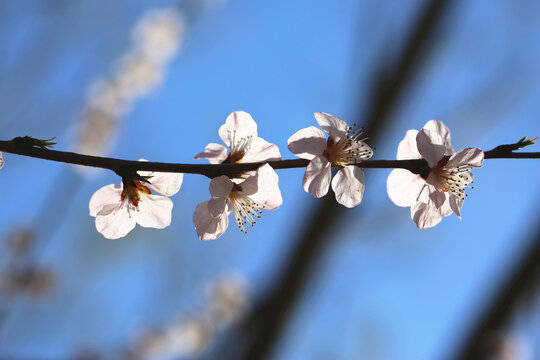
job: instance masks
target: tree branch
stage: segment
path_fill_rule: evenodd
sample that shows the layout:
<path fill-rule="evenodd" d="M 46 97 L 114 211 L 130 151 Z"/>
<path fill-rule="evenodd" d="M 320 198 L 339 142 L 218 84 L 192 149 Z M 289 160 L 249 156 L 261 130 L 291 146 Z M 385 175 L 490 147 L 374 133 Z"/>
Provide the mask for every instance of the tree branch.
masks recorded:
<path fill-rule="evenodd" d="M 48 149 L 44 146 L 37 145 L 35 139 L 24 137 L 26 138 L 18 138 L 8 141 L 0 141 L 0 151 L 31 157 L 72 164 L 107 169 L 122 174 L 138 171 L 148 171 L 182 173 L 199 174 L 212 178 L 222 175 L 231 175 L 239 172 L 252 171 L 267 163 L 275 169 L 303 168 L 308 165 L 309 160 L 297 159 L 251 163 L 211 164 L 185 164 L 177 163 L 145 162 L 87 155 L 69 152 Z M 361 168 L 402 168 L 418 174 L 426 173 L 427 162 L 423 159 L 412 159 L 410 160 L 366 160 L 355 165 Z M 507 158 L 524 159 L 540 159 L 540 152 L 527 152 L 517 153 L 513 152 L 514 144 L 499 146 L 485 153 L 485 159 Z"/>

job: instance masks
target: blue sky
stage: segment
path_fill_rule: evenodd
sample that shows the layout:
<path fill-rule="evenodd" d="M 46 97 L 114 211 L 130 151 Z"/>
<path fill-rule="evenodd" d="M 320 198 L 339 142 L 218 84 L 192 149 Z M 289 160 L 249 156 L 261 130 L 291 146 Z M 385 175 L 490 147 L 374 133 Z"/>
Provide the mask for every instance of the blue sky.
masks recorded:
<path fill-rule="evenodd" d="M 102 170 L 78 180 L 72 189 L 58 182 L 58 176 L 74 176 L 72 170 L 64 165 L 6 154 L 0 180 L 4 202 L 0 216 L 0 235 L 6 237 L 16 226 L 35 226 L 41 244 L 39 262 L 56 270 L 57 286 L 50 297 L 40 301 L 24 299 L 4 302 L 7 315 L 0 330 L 0 354 L 56 359 L 87 347 L 108 355 L 129 344 L 140 329 L 159 326 L 196 308 L 203 286 L 231 268 L 247 277 L 256 296 L 264 292 L 318 201 L 301 190 L 302 169 L 279 171 L 284 204 L 278 211 L 268 211 L 247 237 L 232 226 L 218 241 L 199 242 L 190 219 L 196 204 L 209 198 L 207 178 L 186 175 L 180 193 L 174 196 L 173 224 L 165 231 L 137 228 L 124 238 L 113 242 L 98 235 L 87 209 L 89 197 L 101 186 L 120 182 L 116 175 Z M 419 231 L 410 219 L 408 209 L 395 207 L 386 196 L 386 170 L 367 170 L 364 203 L 346 213 L 333 233 L 332 244 L 316 264 L 299 304 L 273 356 L 277 359 L 438 359 L 449 357 L 525 244 L 536 225 L 539 165 L 535 160 L 489 160 L 475 174 L 475 186 L 464 205 L 462 222 L 452 215 L 434 229 Z M 259 135 L 280 147 L 283 158 L 293 158 L 286 145 L 287 138 L 301 128 L 314 125 L 313 111 L 329 112 L 353 123 L 373 90 L 368 86 L 377 64 L 396 57 L 421 2 L 318 1 L 271 1 L 230 0 L 202 8 L 186 30 L 184 46 L 169 66 L 161 87 L 138 102 L 122 121 L 111 157 L 187 163 L 210 142 L 220 142 L 217 130 L 232 110 L 248 111 L 258 123 Z M 527 136 L 539 136 L 540 54 L 533 45 L 540 39 L 536 18 L 540 4 L 484 1 L 458 2 L 448 11 L 434 47 L 392 114 L 392 121 L 375 143 L 375 159 L 392 159 L 407 129 L 420 129 L 429 119 L 441 119 L 451 129 L 454 148 L 477 146 L 486 149 Z M 57 137 L 59 150 L 70 150 L 74 127 L 81 114 L 91 80 L 111 73 L 116 61 L 129 47 L 132 26 L 148 9 L 166 6 L 173 2 L 114 1 L 87 1 L 72 3 L 12 2 L 0 4 L 0 46 L 4 55 L 0 61 L 0 126 L 4 139 L 27 135 L 43 138 Z M 69 204 L 65 212 L 43 211 L 64 204 Z M 53 231 L 39 231 L 51 224 Z"/>

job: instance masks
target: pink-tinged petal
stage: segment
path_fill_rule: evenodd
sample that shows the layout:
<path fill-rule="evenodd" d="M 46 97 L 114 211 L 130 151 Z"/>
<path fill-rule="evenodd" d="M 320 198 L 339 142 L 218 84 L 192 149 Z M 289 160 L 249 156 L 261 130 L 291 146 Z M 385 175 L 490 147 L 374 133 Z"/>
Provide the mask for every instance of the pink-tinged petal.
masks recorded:
<path fill-rule="evenodd" d="M 242 194 L 251 198 L 257 194 L 263 198 L 264 198 L 264 189 L 259 187 L 259 169 L 252 172 L 240 182 L 237 182 L 237 189 L 242 189 L 237 192 Z M 266 165 L 270 166 L 267 163 Z"/>
<path fill-rule="evenodd" d="M 269 210 L 278 208 L 283 203 L 282 198 L 278 183 L 279 179 L 277 174 L 273 168 L 269 165 L 265 164 L 257 170 L 256 175 L 249 178 L 239 185 L 242 187 L 241 194 L 247 196 L 255 202 L 261 204 L 265 204 L 265 209 Z"/>
<path fill-rule="evenodd" d="M 418 200 L 428 204 L 435 207 L 439 209 L 443 204 L 446 200 L 447 197 L 442 185 L 440 182 L 441 178 L 432 171 L 428 176 L 426 181 L 427 185 L 424 189 L 424 193 L 420 193 Z M 427 193 L 427 198 L 423 195 Z"/>
<path fill-rule="evenodd" d="M 228 226 L 228 215 L 225 211 L 220 217 L 214 217 L 209 211 L 207 205 L 208 201 L 197 205 L 193 215 L 193 221 L 199 240 L 211 240 L 216 239 L 222 235 L 225 231 Z"/>
<path fill-rule="evenodd" d="M 445 166 L 447 168 L 456 168 L 460 166 L 466 165 L 474 167 L 482 167 L 484 158 L 484 153 L 481 149 L 477 148 L 466 148 L 456 153 L 451 156 L 448 162 Z"/>
<path fill-rule="evenodd" d="M 275 209 L 282 205 L 283 202 L 281 194 L 278 183 L 279 182 L 279 178 L 276 172 L 272 167 L 267 164 L 266 163 L 263 167 L 259 168 L 259 181 L 258 183 L 259 189 L 264 189 L 266 194 L 266 198 L 264 202 L 266 209 Z"/>
<path fill-rule="evenodd" d="M 4 165 L 4 161 L 2 153 L 0 151 L 0 170 Z"/>
<path fill-rule="evenodd" d="M 343 137 L 345 136 L 350 126 L 343 120 L 333 115 L 321 112 L 315 112 L 314 114 L 319 126 L 337 142 Z"/>
<path fill-rule="evenodd" d="M 416 223 L 419 229 L 423 229 L 430 228 L 438 224 L 442 219 L 441 214 L 438 209 L 421 202 L 417 202 L 411 206 L 411 216 L 412 220 Z"/>
<path fill-rule="evenodd" d="M 387 188 L 388 196 L 396 206 L 407 207 L 415 203 L 422 189 L 425 184 L 425 180 L 421 176 L 404 169 L 394 169 L 390 174 L 387 180 Z"/>
<path fill-rule="evenodd" d="M 416 139 L 418 132 L 417 130 L 408 130 L 403 140 L 399 144 L 397 154 L 397 159 L 400 160 L 414 159 L 418 159 L 423 158 L 418 151 Z"/>
<path fill-rule="evenodd" d="M 183 174 L 179 173 L 166 173 L 154 172 L 149 180 L 150 182 L 149 184 L 145 183 L 144 184 L 149 186 L 152 189 L 163 195 L 167 196 L 171 196 L 177 193 L 182 185 L 183 179 Z"/>
<path fill-rule="evenodd" d="M 221 175 L 221 176 L 213 178 L 209 186 L 209 191 L 213 198 L 218 198 L 227 197 L 232 189 L 234 184 L 226 175 Z"/>
<path fill-rule="evenodd" d="M 105 238 L 112 239 L 117 239 L 123 237 L 135 227 L 136 223 L 135 219 L 130 214 L 127 207 L 121 203 L 107 205 L 96 215 L 95 222 L 97 231 L 102 234 Z"/>
<path fill-rule="evenodd" d="M 440 135 L 443 140 L 443 144 L 445 147 L 445 155 L 453 155 L 454 151 L 450 141 L 450 131 L 441 121 L 435 120 L 430 120 L 424 125 L 423 129 L 425 129 L 433 131 Z"/>
<path fill-rule="evenodd" d="M 471 183 L 474 179 L 474 177 L 471 171 L 465 171 L 467 172 L 462 172 L 460 175 L 462 176 L 462 180 L 467 181 L 469 183 Z"/>
<path fill-rule="evenodd" d="M 349 151 L 354 150 L 353 152 L 357 155 L 353 155 L 356 162 L 357 163 L 369 159 L 373 156 L 373 150 L 367 143 L 360 141 L 356 141 L 358 142 L 354 142 L 347 147 L 348 152 Z"/>
<path fill-rule="evenodd" d="M 215 217 L 221 216 L 225 210 L 228 197 L 233 188 L 234 184 L 227 176 L 223 175 L 212 179 L 209 188 L 212 198 L 209 202 L 207 206 L 210 213 Z"/>
<path fill-rule="evenodd" d="M 213 143 L 209 143 L 206 147 L 204 151 L 196 155 L 193 159 L 201 159 L 206 158 L 212 164 L 219 164 L 223 162 L 227 158 L 228 152 L 227 148 L 220 144 Z"/>
<path fill-rule="evenodd" d="M 446 200 L 446 193 L 442 191 L 434 191 L 429 195 L 430 199 L 435 207 L 438 209 L 439 209 L 442 207 Z"/>
<path fill-rule="evenodd" d="M 331 184 L 335 194 L 337 202 L 346 207 L 351 208 L 359 205 L 362 200 L 364 191 L 364 175 L 362 169 L 356 166 L 346 166 L 338 171 L 332 180 Z"/>
<path fill-rule="evenodd" d="M 463 205 L 463 199 L 460 198 L 454 195 L 451 195 L 449 198 L 449 202 L 451 210 L 458 216 L 461 221 L 461 216 L 460 212 L 461 208 Z"/>
<path fill-rule="evenodd" d="M 227 197 L 222 197 L 218 198 L 212 198 L 211 200 L 207 201 L 208 205 L 207 203 L 208 210 L 213 217 L 221 217 L 226 210 L 228 199 Z"/>
<path fill-rule="evenodd" d="M 238 187 L 240 188 L 239 193 L 243 195 L 251 198 L 257 195 L 261 197 L 262 200 L 265 196 L 265 190 L 263 186 L 259 186 L 259 178 L 261 175 L 261 168 L 265 168 L 265 169 L 269 168 L 273 170 L 268 164 L 265 164 L 259 168 L 255 171 L 251 172 L 251 175 L 247 176 L 242 182 L 237 183 Z M 264 175 L 264 171 L 262 174 Z"/>
<path fill-rule="evenodd" d="M 248 139 L 253 139 L 257 137 L 257 126 L 250 114 L 242 111 L 235 111 L 228 116 L 224 125 L 221 126 L 219 130 L 219 134 L 224 143 L 231 148 L 235 148 L 235 144 L 241 141 L 248 141 Z"/>
<path fill-rule="evenodd" d="M 117 205 L 121 203 L 121 198 L 122 188 L 123 187 L 111 184 L 101 188 L 94 193 L 91 198 L 89 204 L 89 208 L 90 216 L 95 216 L 107 205 L 112 204 Z"/>
<path fill-rule="evenodd" d="M 318 128 L 313 126 L 299 130 L 288 139 L 288 147 L 291 152 L 297 156 L 304 159 L 311 160 L 316 156 L 322 155 L 326 147 L 326 137 L 323 131 Z"/>
<path fill-rule="evenodd" d="M 325 158 L 321 156 L 317 156 L 311 160 L 306 169 L 303 179 L 303 187 L 305 191 L 310 193 L 315 197 L 319 198 L 325 195 L 328 191 L 331 179 L 331 163 Z"/>
<path fill-rule="evenodd" d="M 430 182 L 429 176 L 428 179 L 420 191 L 419 196 L 418 194 L 417 200 L 435 208 L 439 209 L 444 203 L 446 199 L 446 193 L 439 189 Z"/>
<path fill-rule="evenodd" d="M 166 196 L 171 196 L 177 193 L 181 186 L 183 179 L 183 174 L 175 173 L 166 173 L 147 171 L 137 171 L 138 174 L 143 177 L 149 177 L 149 183 L 143 183 L 152 189 Z M 139 161 L 146 162 L 149 160 L 144 159 L 139 159 Z"/>
<path fill-rule="evenodd" d="M 138 205 L 138 211 L 135 211 L 131 214 L 139 225 L 145 227 L 149 227 L 161 229 L 170 225 L 173 205 L 172 200 L 163 196 L 155 195 L 141 194 L 140 201 Z"/>
<path fill-rule="evenodd" d="M 442 217 L 445 217 L 451 215 L 453 212 L 450 201 L 451 198 L 454 197 L 453 195 L 447 192 L 446 194 L 445 192 L 446 199 L 442 206 L 439 209 L 440 212 Z"/>
<path fill-rule="evenodd" d="M 437 132 L 430 130 L 422 129 L 417 135 L 416 139 L 417 141 L 417 147 L 419 152 L 422 156 L 427 161 L 428 165 L 432 168 L 444 157 L 446 150 L 443 139 Z"/>
<path fill-rule="evenodd" d="M 281 155 L 278 147 L 274 144 L 272 144 L 259 137 L 257 137 L 252 140 L 248 149 L 243 157 L 240 162 L 246 163 L 251 162 L 277 161 L 281 160 Z"/>

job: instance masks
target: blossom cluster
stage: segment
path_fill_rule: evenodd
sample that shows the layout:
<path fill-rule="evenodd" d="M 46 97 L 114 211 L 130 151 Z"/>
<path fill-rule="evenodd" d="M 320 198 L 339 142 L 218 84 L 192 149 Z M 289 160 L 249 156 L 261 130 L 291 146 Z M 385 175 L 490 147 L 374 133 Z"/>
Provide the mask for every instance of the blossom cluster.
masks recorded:
<path fill-rule="evenodd" d="M 278 176 L 270 163 L 282 160 L 278 147 L 258 136 L 257 125 L 249 113 L 237 111 L 230 114 L 219 130 L 219 136 L 225 145 L 210 143 L 194 159 L 206 159 L 212 164 L 263 163 L 257 170 L 219 176 L 212 179 L 209 186 L 210 199 L 197 205 L 193 215 L 193 222 L 199 240 L 216 239 L 224 233 L 229 224 L 229 216 L 232 212 L 238 227 L 243 234 L 258 221 L 264 210 L 277 209 L 283 202 L 278 183 Z M 411 208 L 411 217 L 420 229 L 432 227 L 453 212 L 460 218 L 466 189 L 472 183 L 473 177 L 470 169 L 483 166 L 484 152 L 478 148 L 467 148 L 455 153 L 450 141 L 450 131 L 441 121 L 431 120 L 419 131 L 410 129 L 399 145 L 397 155 L 397 160 L 414 159 L 425 159 L 426 164 L 424 168 L 415 173 L 405 169 L 394 169 L 388 177 L 387 184 L 388 195 L 396 205 Z M 320 128 L 312 126 L 299 130 L 288 139 L 288 149 L 300 158 L 308 160 L 302 183 L 303 189 L 317 198 L 326 195 L 331 185 L 337 202 L 350 209 L 361 203 L 364 191 L 364 174 L 359 164 L 372 157 L 374 149 L 364 142 L 363 131 L 335 116 L 317 111 L 315 118 Z M 108 185 L 101 188 L 92 196 L 89 206 L 91 216 L 95 217 L 96 229 L 107 238 L 114 239 L 123 237 L 138 224 L 144 227 L 163 228 L 171 223 L 173 203 L 168 197 L 178 192 L 182 184 L 183 174 L 139 171 L 135 177 L 122 177 L 122 185 Z M 332 177 L 332 167 L 338 169 Z M 151 194 L 153 190 L 163 195 Z"/>

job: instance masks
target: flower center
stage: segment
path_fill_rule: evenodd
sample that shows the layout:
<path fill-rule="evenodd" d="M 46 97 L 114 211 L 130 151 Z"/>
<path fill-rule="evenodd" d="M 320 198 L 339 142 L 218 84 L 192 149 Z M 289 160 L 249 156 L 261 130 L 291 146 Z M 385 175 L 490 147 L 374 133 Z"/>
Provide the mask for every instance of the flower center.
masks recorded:
<path fill-rule="evenodd" d="M 229 199 L 232 205 L 232 207 L 236 221 L 241 232 L 247 235 L 246 225 L 249 224 L 253 227 L 256 223 L 256 219 L 261 217 L 262 213 L 262 209 L 264 209 L 266 205 L 255 202 L 248 197 L 240 193 L 242 189 L 240 185 L 234 184 L 232 190 L 229 195 Z"/>
<path fill-rule="evenodd" d="M 345 135 L 337 143 L 333 137 L 329 136 L 327 142 L 327 146 L 323 154 L 333 165 L 343 167 L 343 166 L 356 164 L 371 157 L 374 151 L 362 141 L 368 138 L 358 139 L 363 133 L 363 127 L 353 132 L 351 130 L 357 125 L 353 123 L 353 127 L 349 126 Z"/>
<path fill-rule="evenodd" d="M 447 168 L 445 167 L 447 160 L 438 164 L 431 170 L 434 172 L 437 185 L 445 192 L 449 192 L 462 200 L 468 195 L 464 193 L 467 187 L 474 189 L 474 187 L 468 185 L 472 183 L 472 174 L 469 172 L 473 167 L 468 165 L 463 165 L 456 168 Z"/>
<path fill-rule="evenodd" d="M 151 190 L 147 187 L 141 184 L 141 182 L 137 180 L 123 180 L 124 188 L 121 195 L 121 200 L 123 203 L 125 199 L 128 199 L 130 204 L 137 208 L 140 200 L 140 193 L 151 194 Z"/>
<path fill-rule="evenodd" d="M 230 140 L 231 138 L 230 151 L 227 158 L 222 163 L 237 163 L 241 161 L 245 154 L 249 149 L 253 138 L 251 135 L 246 137 L 237 136 L 236 130 L 232 131 L 228 130 Z"/>

